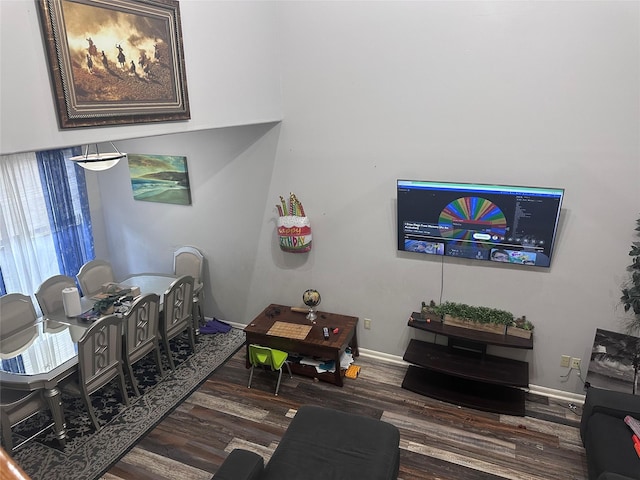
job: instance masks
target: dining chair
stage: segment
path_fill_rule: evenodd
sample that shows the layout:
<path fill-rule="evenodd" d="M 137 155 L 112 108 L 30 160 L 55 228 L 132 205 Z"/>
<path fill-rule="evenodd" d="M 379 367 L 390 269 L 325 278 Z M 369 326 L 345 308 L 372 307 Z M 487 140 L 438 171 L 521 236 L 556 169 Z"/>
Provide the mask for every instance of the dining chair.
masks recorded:
<path fill-rule="evenodd" d="M 248 349 L 249 355 L 249 359 L 251 366 L 248 388 L 251 388 L 252 379 L 255 367 L 267 367 L 271 370 L 280 372 L 278 378 L 275 391 L 275 395 L 278 395 L 282 374 L 282 366 L 285 364 L 289 372 L 290 378 L 292 378 L 291 371 L 288 360 L 288 353 L 280 350 L 254 344 L 250 344 Z"/>
<path fill-rule="evenodd" d="M 18 293 L 10 293 L 0 297 L 0 339 L 6 339 L 35 324 L 38 317 L 33 303 L 31 297 Z"/>
<path fill-rule="evenodd" d="M 89 327 L 77 344 L 78 354 L 78 372 L 62 382 L 62 388 L 65 392 L 82 397 L 96 431 L 101 429 L 91 403 L 90 395 L 102 388 L 114 379 L 118 378 L 121 392 L 125 405 L 129 405 L 125 379 L 122 364 L 122 319 L 114 315 L 109 315 L 99 319 Z"/>
<path fill-rule="evenodd" d="M 175 371 L 175 364 L 173 359 L 169 341 L 187 330 L 189 341 L 192 349 L 195 353 L 195 332 L 192 311 L 194 278 L 188 275 L 183 275 L 175 280 L 164 294 L 163 303 L 163 309 L 160 319 L 160 333 L 164 347 L 168 357 L 171 369 Z"/>
<path fill-rule="evenodd" d="M 0 359 L 10 359 L 20 354 L 31 346 L 36 340 L 39 335 L 40 326 L 34 323 L 33 325 L 25 327 L 13 335 L 0 337 Z"/>
<path fill-rule="evenodd" d="M 54 426 L 54 421 L 48 423 L 38 431 L 14 447 L 12 436 L 12 428 L 27 420 L 36 414 L 42 411 L 49 411 L 49 407 L 42 390 L 26 391 L 22 391 L 14 390 L 3 387 L 0 391 L 0 418 L 2 427 L 2 439 L 6 449 L 9 453 L 26 443 L 47 430 Z"/>
<path fill-rule="evenodd" d="M 202 308 L 202 304 L 204 295 L 203 272 L 204 264 L 204 256 L 198 248 L 191 246 L 183 246 L 174 251 L 174 274 L 178 276 L 189 275 L 194 278 L 194 298 L 193 303 L 195 328 L 197 329 L 200 325 L 204 324 L 204 317 Z"/>
<path fill-rule="evenodd" d="M 39 287 L 35 294 L 36 299 L 44 316 L 63 309 L 64 308 L 62 292 L 65 288 L 76 287 L 76 282 L 72 277 L 65 275 L 55 275 L 45 280 Z"/>
<path fill-rule="evenodd" d="M 141 395 L 133 371 L 133 364 L 145 357 L 149 352 L 153 351 L 158 372 L 163 376 L 162 362 L 159 341 L 159 295 L 151 293 L 138 297 L 124 316 L 124 363 L 136 396 Z"/>
<path fill-rule="evenodd" d="M 95 259 L 85 263 L 80 269 L 77 275 L 77 279 L 83 296 L 90 296 L 95 294 L 101 292 L 103 285 L 110 282 L 115 282 L 115 278 L 111 264 L 107 261 L 99 259 Z"/>

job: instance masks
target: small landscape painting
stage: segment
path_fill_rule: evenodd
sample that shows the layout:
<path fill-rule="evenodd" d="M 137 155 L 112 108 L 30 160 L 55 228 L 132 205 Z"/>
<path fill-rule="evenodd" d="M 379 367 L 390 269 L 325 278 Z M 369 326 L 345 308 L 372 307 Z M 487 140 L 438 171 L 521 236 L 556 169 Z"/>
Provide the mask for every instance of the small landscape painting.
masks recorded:
<path fill-rule="evenodd" d="M 597 329 L 592 350 L 586 382 L 591 385 L 601 388 L 631 393 L 636 395 L 640 394 L 639 387 L 640 355 L 640 338 L 615 332 Z"/>
<path fill-rule="evenodd" d="M 180 156 L 137 154 L 127 154 L 134 200 L 185 205 L 191 205 L 191 199 L 187 167 L 186 157 Z"/>

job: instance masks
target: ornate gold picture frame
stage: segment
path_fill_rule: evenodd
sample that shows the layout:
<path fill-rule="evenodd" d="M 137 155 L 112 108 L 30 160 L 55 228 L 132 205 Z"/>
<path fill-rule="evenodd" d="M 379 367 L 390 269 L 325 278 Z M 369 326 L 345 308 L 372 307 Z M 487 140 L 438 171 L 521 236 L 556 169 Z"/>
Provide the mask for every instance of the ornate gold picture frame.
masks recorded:
<path fill-rule="evenodd" d="M 38 0 L 60 127 L 66 128 L 186 120 L 190 117 L 178 0 Z"/>

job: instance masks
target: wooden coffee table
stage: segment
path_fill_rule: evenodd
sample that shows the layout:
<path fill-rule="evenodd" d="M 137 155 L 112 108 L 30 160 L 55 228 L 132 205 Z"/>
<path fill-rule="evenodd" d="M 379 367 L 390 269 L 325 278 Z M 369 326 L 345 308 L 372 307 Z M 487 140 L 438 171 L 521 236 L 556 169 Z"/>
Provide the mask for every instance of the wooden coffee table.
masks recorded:
<path fill-rule="evenodd" d="M 248 348 L 249 344 L 256 344 L 282 350 L 291 354 L 296 354 L 328 361 L 332 360 L 336 362 L 335 372 L 328 372 L 318 373 L 314 366 L 300 364 L 295 362 L 290 363 L 292 372 L 325 381 L 343 387 L 342 372 L 340 368 L 340 357 L 349 346 L 354 357 L 359 355 L 356 331 L 357 317 L 324 312 L 318 312 L 315 325 L 306 319 L 306 313 L 295 312 L 288 306 L 272 304 L 266 308 L 245 328 L 247 351 L 247 369 L 251 366 L 249 361 Z M 329 338 L 325 339 L 322 332 L 323 327 L 329 327 Z M 338 333 L 332 333 L 337 327 Z"/>

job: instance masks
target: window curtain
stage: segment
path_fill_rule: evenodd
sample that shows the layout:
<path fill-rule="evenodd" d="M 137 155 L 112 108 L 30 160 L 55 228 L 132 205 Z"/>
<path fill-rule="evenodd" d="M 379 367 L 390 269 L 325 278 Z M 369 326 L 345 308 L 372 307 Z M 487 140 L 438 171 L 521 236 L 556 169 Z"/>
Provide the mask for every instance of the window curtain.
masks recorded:
<path fill-rule="evenodd" d="M 58 273 L 55 249 L 50 237 L 45 205 L 41 193 L 41 188 L 35 153 L 7 155 L 0 160 L 0 207 L 1 211 L 0 226 L 0 264 L 7 293 L 17 293 L 30 294 L 36 290 L 42 280 Z"/>
<path fill-rule="evenodd" d="M 6 288 L 4 281 L 4 279 L 2 274 L 2 270 L 0 267 L 0 295 L 4 295 L 7 293 Z"/>
<path fill-rule="evenodd" d="M 51 160 L 55 155 L 45 152 L 39 161 L 35 152 L 0 156 L 0 272 L 2 276 L 0 285 L 4 285 L 4 293 L 18 292 L 29 295 L 34 293 L 45 279 L 57 274 L 64 273 L 74 277 L 78 270 L 74 265 L 78 258 L 93 258 L 93 245 L 83 173 L 80 179 L 76 181 L 75 165 L 64 161 L 64 157 L 72 155 L 71 150 L 60 151 L 57 161 Z M 73 238 L 81 252 L 70 253 L 71 243 L 67 238 Z M 57 197 L 57 191 L 66 191 L 66 196 Z M 74 227 L 68 225 L 75 221 L 83 223 Z M 44 173 L 41 178 L 39 164 L 43 166 Z M 66 213 L 58 216 L 58 210 Z M 70 207 L 75 213 L 67 212 Z M 61 170 L 67 170 L 65 175 Z"/>
<path fill-rule="evenodd" d="M 56 150 L 42 151 L 36 153 L 43 193 L 60 273 L 74 278 L 82 265 L 88 261 L 94 258 L 94 247 L 84 171 L 81 167 L 66 161 L 65 156 L 80 155 L 80 148 L 76 146 L 76 150 Z"/>

